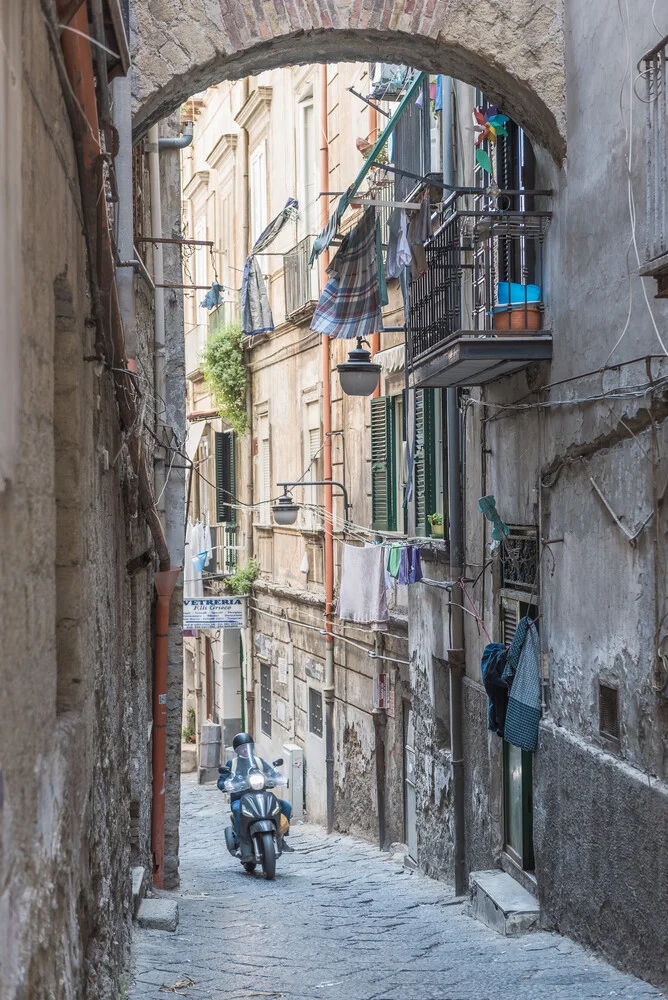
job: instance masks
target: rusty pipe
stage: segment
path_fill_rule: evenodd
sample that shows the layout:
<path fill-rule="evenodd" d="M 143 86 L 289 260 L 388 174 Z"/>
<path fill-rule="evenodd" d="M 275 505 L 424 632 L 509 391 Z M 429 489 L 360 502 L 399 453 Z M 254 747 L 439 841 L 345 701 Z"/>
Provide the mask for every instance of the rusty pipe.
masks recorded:
<path fill-rule="evenodd" d="M 165 801 L 167 698 L 169 616 L 171 599 L 180 570 L 178 566 L 153 575 L 158 598 L 156 607 L 153 694 L 152 761 L 152 790 L 151 835 L 153 862 L 153 883 L 158 888 L 163 888 L 164 876 Z"/>
<path fill-rule="evenodd" d="M 375 142 L 378 128 L 378 112 L 376 108 L 370 105 L 368 109 L 368 120 L 369 130 L 368 134 L 372 137 L 372 141 Z M 380 332 L 371 333 L 369 340 L 372 359 L 380 349 Z M 380 378 L 372 394 L 372 398 L 377 398 L 381 395 L 380 382 Z"/>

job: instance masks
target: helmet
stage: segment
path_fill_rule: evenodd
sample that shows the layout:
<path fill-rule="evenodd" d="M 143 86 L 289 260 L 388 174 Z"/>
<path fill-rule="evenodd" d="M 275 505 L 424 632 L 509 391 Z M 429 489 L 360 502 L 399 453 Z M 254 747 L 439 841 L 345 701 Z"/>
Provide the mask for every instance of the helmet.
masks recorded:
<path fill-rule="evenodd" d="M 247 744 L 253 743 L 253 740 L 252 736 L 245 732 L 241 732 L 236 735 L 233 740 L 233 748 L 235 751 L 241 746 Z"/>

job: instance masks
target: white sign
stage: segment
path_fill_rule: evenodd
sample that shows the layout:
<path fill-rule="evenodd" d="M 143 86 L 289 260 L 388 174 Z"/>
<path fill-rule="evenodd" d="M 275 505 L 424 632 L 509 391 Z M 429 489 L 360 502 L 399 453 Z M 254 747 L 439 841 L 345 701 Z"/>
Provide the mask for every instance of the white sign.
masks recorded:
<path fill-rule="evenodd" d="M 184 630 L 203 629 L 238 628 L 246 626 L 246 600 L 241 597 L 201 597 L 197 598 L 184 598 L 183 605 L 183 626 Z"/>

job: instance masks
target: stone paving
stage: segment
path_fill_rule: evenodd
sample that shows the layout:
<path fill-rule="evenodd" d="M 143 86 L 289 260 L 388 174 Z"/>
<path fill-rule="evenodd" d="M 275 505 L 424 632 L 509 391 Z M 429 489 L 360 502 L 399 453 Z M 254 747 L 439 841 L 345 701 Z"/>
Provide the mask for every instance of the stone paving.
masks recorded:
<path fill-rule="evenodd" d="M 327 836 L 320 827 L 295 825 L 290 837 L 296 853 L 279 858 L 277 880 L 267 883 L 259 874 L 249 875 L 225 850 L 222 831 L 226 821 L 226 801 L 215 786 L 198 786 L 189 775 L 183 782 L 181 845 L 181 891 L 163 895 L 179 899 L 180 923 L 176 933 L 135 929 L 132 1000 L 158 1000 L 177 995 L 198 1000 L 450 1000 L 591 1000 L 604 997 L 657 998 L 665 995 L 644 982 L 622 974 L 566 938 L 542 932 L 506 939 L 473 920 L 448 886 L 406 869 L 371 846 L 349 837 Z M 171 991 L 177 982 L 191 983 Z"/>

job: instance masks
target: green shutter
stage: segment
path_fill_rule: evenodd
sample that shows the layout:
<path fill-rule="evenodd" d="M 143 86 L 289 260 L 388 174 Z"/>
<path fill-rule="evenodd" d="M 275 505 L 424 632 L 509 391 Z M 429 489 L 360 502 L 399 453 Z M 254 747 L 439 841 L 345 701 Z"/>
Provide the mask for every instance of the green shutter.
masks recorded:
<path fill-rule="evenodd" d="M 215 432 L 215 473 L 216 495 L 216 518 L 218 522 L 236 523 L 236 510 L 233 504 L 236 498 L 235 465 L 235 437 L 232 431 Z"/>
<path fill-rule="evenodd" d="M 396 486 L 394 434 L 394 406 L 392 397 L 378 397 L 371 400 L 371 471 L 372 493 L 372 529 L 380 531 L 396 531 Z"/>
<path fill-rule="evenodd" d="M 436 512 L 435 479 L 436 468 L 435 425 L 435 402 L 433 389 L 416 389 L 415 394 L 415 443 L 414 476 L 415 529 L 417 536 L 426 536 L 431 532 L 427 516 Z"/>

